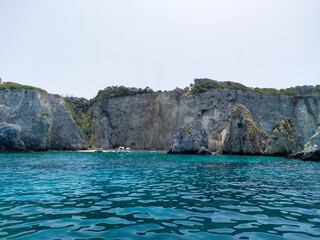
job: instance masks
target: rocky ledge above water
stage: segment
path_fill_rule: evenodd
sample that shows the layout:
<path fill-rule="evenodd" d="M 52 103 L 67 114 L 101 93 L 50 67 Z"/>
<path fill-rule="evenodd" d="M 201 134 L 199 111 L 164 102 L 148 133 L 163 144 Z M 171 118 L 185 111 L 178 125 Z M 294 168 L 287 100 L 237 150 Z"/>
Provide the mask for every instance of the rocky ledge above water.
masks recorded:
<path fill-rule="evenodd" d="M 304 149 L 301 151 L 297 153 L 289 155 L 288 159 L 289 158 L 296 158 L 307 161 L 320 161 L 320 126 L 319 126 L 317 131 L 310 139 L 306 145 L 305 143 Z"/>
<path fill-rule="evenodd" d="M 303 143 L 300 135 L 297 129 L 295 124 L 292 119 L 285 117 L 279 123 L 274 126 L 268 139 L 264 155 L 277 156 L 287 156 L 294 153 L 301 151 L 303 148 Z"/>
<path fill-rule="evenodd" d="M 237 104 L 230 116 L 230 122 L 222 149 L 221 154 L 246 155 L 257 155 L 278 156 L 282 156 L 286 157 L 290 154 L 297 153 L 303 149 L 303 142 L 294 122 L 289 118 L 285 117 L 278 123 L 274 126 L 269 136 L 261 128 L 258 123 L 254 122 L 253 116 L 247 108 L 241 104 Z M 200 121 L 194 121 L 182 127 L 177 134 L 173 136 L 173 145 L 168 153 L 175 154 L 184 154 L 188 153 L 195 154 L 211 154 L 210 150 L 207 149 L 208 141 L 208 136 L 206 132 L 202 127 Z M 314 135 L 306 146 L 306 151 L 293 156 L 297 157 L 312 158 L 318 157 L 320 143 L 319 145 L 318 135 Z"/>
<path fill-rule="evenodd" d="M 21 128 L 19 125 L 13 124 L 8 124 L 4 122 L 0 123 L 0 151 L 11 151 L 9 150 L 16 151 L 21 151 L 26 150 L 25 144 L 24 143 L 21 139 Z"/>
<path fill-rule="evenodd" d="M 182 126 L 177 134 L 173 136 L 173 144 L 169 151 L 168 150 L 168 154 L 192 154 L 207 155 L 211 155 L 210 149 L 209 151 L 208 148 L 208 135 L 204 129 L 203 130 L 202 125 L 200 121 L 194 121 L 190 123 L 189 123 L 184 126 Z"/>
<path fill-rule="evenodd" d="M 268 134 L 255 122 L 253 116 L 249 110 L 245 106 L 241 104 L 237 104 L 234 110 L 231 114 L 231 117 L 227 135 L 222 148 L 222 154 L 248 155 L 261 155 L 264 151 L 266 143 L 268 138 Z"/>

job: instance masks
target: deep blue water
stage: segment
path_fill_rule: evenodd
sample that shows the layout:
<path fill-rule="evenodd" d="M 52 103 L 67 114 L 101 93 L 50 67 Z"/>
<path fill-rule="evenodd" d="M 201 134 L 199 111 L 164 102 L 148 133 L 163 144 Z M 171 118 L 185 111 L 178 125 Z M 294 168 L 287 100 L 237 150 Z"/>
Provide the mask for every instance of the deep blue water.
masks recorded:
<path fill-rule="evenodd" d="M 114 153 L 22 153 L 20 154 L 0 154 L 0 238 L 9 239 L 320 239 L 320 163 L 265 157 L 224 156 L 196 156 L 156 154 L 135 154 L 120 156 Z"/>

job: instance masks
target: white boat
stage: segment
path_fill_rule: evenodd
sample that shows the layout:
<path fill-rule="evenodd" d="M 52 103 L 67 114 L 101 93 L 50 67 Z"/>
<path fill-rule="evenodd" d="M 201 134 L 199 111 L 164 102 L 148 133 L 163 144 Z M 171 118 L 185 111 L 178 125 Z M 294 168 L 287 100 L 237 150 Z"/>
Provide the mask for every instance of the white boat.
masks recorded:
<path fill-rule="evenodd" d="M 149 152 L 152 153 L 157 153 L 155 148 L 151 148 L 153 149 Z"/>
<path fill-rule="evenodd" d="M 103 152 L 103 148 L 97 148 L 96 147 L 95 152 L 100 153 L 101 153 Z"/>
<path fill-rule="evenodd" d="M 118 154 L 124 154 L 125 152 L 125 148 L 123 147 L 119 147 L 117 151 Z"/>
<path fill-rule="evenodd" d="M 131 152 L 130 148 L 126 148 L 125 154 L 126 153 L 131 153 Z"/>

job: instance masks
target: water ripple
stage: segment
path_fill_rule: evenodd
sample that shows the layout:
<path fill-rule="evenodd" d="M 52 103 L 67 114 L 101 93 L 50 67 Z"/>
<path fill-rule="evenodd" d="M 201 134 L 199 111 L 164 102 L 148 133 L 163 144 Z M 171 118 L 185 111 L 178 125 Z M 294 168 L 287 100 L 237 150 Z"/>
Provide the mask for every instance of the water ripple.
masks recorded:
<path fill-rule="evenodd" d="M 320 183 L 319 179 L 320 163 L 310 163 L 280 158 L 231 156 L 173 156 L 162 154 L 132 154 L 128 156 L 120 156 L 113 154 L 60 153 L 36 153 L 32 154 L 0 154 L 0 238 L 7 239 L 188 239 L 320 239 Z"/>

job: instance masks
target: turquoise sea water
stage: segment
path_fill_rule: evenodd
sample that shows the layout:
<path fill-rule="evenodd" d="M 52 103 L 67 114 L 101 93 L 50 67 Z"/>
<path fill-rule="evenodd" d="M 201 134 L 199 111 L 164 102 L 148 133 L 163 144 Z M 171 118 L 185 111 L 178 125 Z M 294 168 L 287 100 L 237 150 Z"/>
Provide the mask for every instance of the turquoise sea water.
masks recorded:
<path fill-rule="evenodd" d="M 19 154 L 0 154 L 0 238 L 7 239 L 320 239 L 320 163 L 286 159 L 282 158 L 232 156 L 199 156 L 155 154 L 133 154 L 122 156 L 112 153 L 23 153 Z"/>

